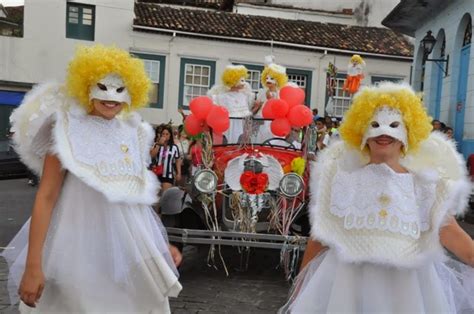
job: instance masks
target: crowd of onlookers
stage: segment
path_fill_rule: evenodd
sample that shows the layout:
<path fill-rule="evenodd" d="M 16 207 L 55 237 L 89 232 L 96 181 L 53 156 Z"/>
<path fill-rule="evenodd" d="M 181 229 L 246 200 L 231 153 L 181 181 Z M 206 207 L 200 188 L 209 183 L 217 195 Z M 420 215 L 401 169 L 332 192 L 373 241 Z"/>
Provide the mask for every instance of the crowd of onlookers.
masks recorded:
<path fill-rule="evenodd" d="M 454 133 L 453 128 L 452 128 L 448 126 L 444 123 L 439 120 L 435 119 L 432 121 L 433 131 L 438 131 L 446 134 L 446 135 L 449 139 L 453 139 Z"/>
<path fill-rule="evenodd" d="M 321 150 L 328 146 L 332 142 L 339 140 L 340 138 L 338 129 L 340 122 L 339 118 L 329 116 L 321 117 L 318 114 L 318 109 L 313 109 L 313 124 L 310 126 L 315 128 L 317 134 L 316 149 Z"/>

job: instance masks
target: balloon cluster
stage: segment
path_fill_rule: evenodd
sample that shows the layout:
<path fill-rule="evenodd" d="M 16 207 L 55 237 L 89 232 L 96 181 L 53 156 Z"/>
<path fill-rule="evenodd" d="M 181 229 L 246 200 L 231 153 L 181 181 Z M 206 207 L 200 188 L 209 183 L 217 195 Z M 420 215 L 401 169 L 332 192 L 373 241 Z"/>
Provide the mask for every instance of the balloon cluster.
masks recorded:
<path fill-rule="evenodd" d="M 306 106 L 304 104 L 305 94 L 302 89 L 290 86 L 285 86 L 280 91 L 280 99 L 271 99 L 266 102 L 261 113 L 265 119 L 272 119 L 271 128 L 272 133 L 276 136 L 284 137 L 290 133 L 291 126 L 298 127 L 303 127 L 311 124 L 313 117 L 311 110 Z"/>
<path fill-rule="evenodd" d="M 193 99 L 190 103 L 190 109 L 192 113 L 186 117 L 184 124 L 186 132 L 191 136 L 195 136 L 212 128 L 213 132 L 220 134 L 226 131 L 229 127 L 230 122 L 229 119 L 229 113 L 227 109 L 221 106 L 215 105 L 210 97 L 202 96 Z"/>

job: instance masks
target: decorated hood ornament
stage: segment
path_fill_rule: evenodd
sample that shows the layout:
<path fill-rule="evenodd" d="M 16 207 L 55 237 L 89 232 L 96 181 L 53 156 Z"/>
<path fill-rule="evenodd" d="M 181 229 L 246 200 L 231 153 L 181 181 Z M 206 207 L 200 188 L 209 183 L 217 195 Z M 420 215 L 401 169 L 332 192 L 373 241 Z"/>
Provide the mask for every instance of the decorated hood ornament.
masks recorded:
<path fill-rule="evenodd" d="M 245 172 L 248 172 L 266 174 L 268 177 L 268 183 L 267 190 L 274 190 L 278 189 L 280 181 L 284 174 L 281 165 L 277 159 L 270 155 L 258 153 L 253 153 L 251 154 L 244 154 L 229 161 L 225 170 L 224 179 L 226 183 L 232 190 L 236 191 L 241 190 L 240 176 Z"/>

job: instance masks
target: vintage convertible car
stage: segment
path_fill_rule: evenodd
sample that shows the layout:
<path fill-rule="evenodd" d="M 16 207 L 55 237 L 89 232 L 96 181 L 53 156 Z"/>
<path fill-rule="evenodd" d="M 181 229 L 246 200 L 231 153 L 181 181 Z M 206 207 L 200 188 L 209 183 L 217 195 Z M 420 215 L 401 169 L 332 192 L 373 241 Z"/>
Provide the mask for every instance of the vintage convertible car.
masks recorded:
<path fill-rule="evenodd" d="M 282 263 L 287 271 L 293 270 L 298 253 L 304 248 L 309 230 L 307 215 L 308 191 L 308 158 L 314 150 L 315 134 L 313 129 L 292 130 L 293 133 L 285 138 L 274 137 L 269 130 L 271 122 L 260 119 L 243 119 L 244 130 L 237 143 L 228 143 L 225 139 L 205 134 L 203 149 L 203 167 L 195 173 L 187 187 L 174 187 L 166 191 L 159 200 L 163 222 L 167 228 L 170 241 L 189 244 L 229 245 L 248 248 L 256 247 L 282 250 Z"/>

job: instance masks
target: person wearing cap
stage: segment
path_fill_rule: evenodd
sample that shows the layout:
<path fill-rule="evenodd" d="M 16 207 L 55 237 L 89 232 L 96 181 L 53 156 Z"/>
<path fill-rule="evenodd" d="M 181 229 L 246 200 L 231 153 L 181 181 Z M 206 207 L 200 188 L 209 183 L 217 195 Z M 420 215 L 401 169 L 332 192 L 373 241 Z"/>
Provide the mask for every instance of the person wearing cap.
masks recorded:
<path fill-rule="evenodd" d="M 289 302 L 281 309 L 280 313 L 472 313 L 474 309 L 474 242 L 453 217 L 465 211 L 471 188 L 462 157 L 457 151 L 453 143 L 437 132 L 431 133 L 431 121 L 419 97 L 408 85 L 382 82 L 379 86 L 362 88 L 356 95 L 340 129 L 342 140 L 330 145 L 317 156 L 317 161 L 311 170 L 311 199 L 309 207 L 312 227 L 300 274 L 296 280 Z M 445 249 L 451 252 L 461 263 L 446 254 Z"/>

